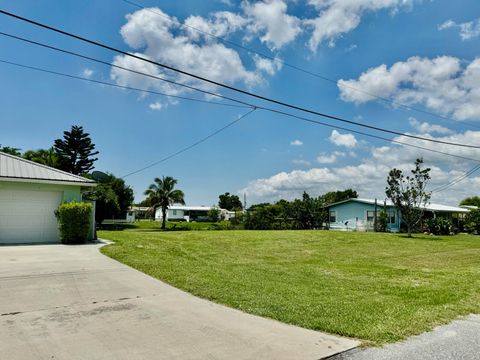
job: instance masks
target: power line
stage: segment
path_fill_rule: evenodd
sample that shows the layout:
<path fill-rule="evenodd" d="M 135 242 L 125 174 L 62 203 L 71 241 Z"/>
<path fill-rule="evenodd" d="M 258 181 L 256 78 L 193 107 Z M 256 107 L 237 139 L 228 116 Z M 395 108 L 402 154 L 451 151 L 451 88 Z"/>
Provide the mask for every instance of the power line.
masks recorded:
<path fill-rule="evenodd" d="M 137 87 L 124 86 L 112 83 L 88 78 L 64 73 L 33 66 L 18 63 L 4 60 L 0 58 L 0 63 L 12 65 L 18 67 L 46 73 L 69 78 L 103 85 L 129 90 L 140 92 L 153 94 L 178 99 L 209 104 L 210 105 L 216 105 L 233 107 L 242 108 L 251 108 L 250 106 L 222 103 L 193 98 L 186 97 L 177 95 L 173 95 L 151 90 L 136 88 Z"/>
<path fill-rule="evenodd" d="M 440 154 L 461 159 L 475 162 L 480 163 L 480 159 L 476 159 L 460 155 L 453 154 L 425 147 L 404 142 L 372 134 L 366 133 L 356 130 L 326 123 L 311 119 L 288 113 L 274 109 L 258 106 L 258 110 L 263 110 L 271 112 L 290 117 L 296 118 L 303 121 L 320 125 L 345 131 L 389 142 L 401 145 L 415 148 Z"/>
<path fill-rule="evenodd" d="M 125 175 L 121 176 L 121 178 L 125 178 L 143 171 L 168 160 L 185 152 L 200 144 L 237 123 L 246 117 L 254 112 L 257 108 L 254 108 L 249 111 L 226 125 L 218 129 L 212 133 L 188 146 L 183 148 L 182 149 L 148 165 L 137 170 L 131 172 Z"/>
<path fill-rule="evenodd" d="M 176 85 L 181 86 L 185 86 L 192 90 L 226 99 L 233 102 L 236 102 L 251 108 L 255 108 L 295 118 L 306 122 L 313 123 L 327 127 L 351 132 L 357 134 L 389 142 L 411 147 L 461 159 L 470 161 L 479 162 L 479 160 L 459 155 L 449 153 L 412 144 L 363 132 L 356 130 L 322 122 L 288 113 L 278 110 L 257 105 L 252 104 L 238 100 L 234 98 L 224 96 L 191 86 L 186 85 L 170 80 L 164 80 L 163 78 L 152 75 L 131 69 L 112 64 L 107 62 L 55 47 L 38 42 L 12 35 L 0 32 L 0 35 L 4 35 L 16 39 L 57 51 L 65 53 L 109 66 L 119 68 L 123 70 L 150 77 Z M 75 75 L 70 77 L 75 79 Z M 140 89 L 138 91 L 144 91 L 146 90 Z"/>
<path fill-rule="evenodd" d="M 480 169 L 480 165 L 477 165 L 471 169 L 455 179 L 448 183 L 440 186 L 436 188 L 431 191 L 433 193 L 438 193 L 444 191 L 448 189 L 472 175 Z"/>
<path fill-rule="evenodd" d="M 133 73 L 169 83 L 178 86 L 182 87 L 205 94 L 234 102 L 240 104 L 244 105 L 246 107 L 252 107 L 248 103 L 206 90 L 200 89 L 189 85 L 176 82 L 169 79 L 164 78 L 154 75 L 142 72 L 132 69 L 128 68 L 81 54 L 71 51 L 63 49 L 50 45 L 14 35 L 2 32 L 0 32 L 0 35 L 25 42 L 34 45 L 42 47 L 91 61 L 105 65 L 111 67 L 116 68 Z"/>
<path fill-rule="evenodd" d="M 276 61 L 287 67 L 331 83 L 338 86 L 338 80 L 316 73 L 312 71 L 287 62 L 281 59 L 238 43 L 212 33 L 184 23 L 179 23 L 180 26 L 186 28 L 191 29 L 197 32 L 215 39 L 223 43 L 228 44 L 243 50 L 249 53 L 255 54 L 271 61 Z M 432 112 L 409 105 L 399 102 L 383 96 L 348 85 L 341 85 L 344 87 L 351 90 L 365 94 L 372 97 L 406 109 L 411 110 L 445 120 L 458 124 L 458 122 L 448 117 L 436 114 Z M 175 22 L 169 16 L 161 13 L 130 0 L 121 0 L 123 2 L 140 9 L 153 13 L 173 23 Z M 479 125 L 466 122 L 462 122 L 475 128 L 480 128 Z"/>
<path fill-rule="evenodd" d="M 260 95 L 212 80 L 199 75 L 193 74 L 189 72 L 136 55 L 96 41 L 47 25 L 35 21 L 0 9 L 0 13 L 14 18 L 64 35 L 111 51 L 167 69 L 217 86 L 265 101 L 300 111 L 346 123 L 396 135 L 448 145 L 463 147 L 480 149 L 480 146 L 466 144 L 462 144 L 451 142 L 425 138 L 413 135 L 390 130 L 371 125 L 364 124 L 313 110 L 305 108 L 261 95 Z"/>

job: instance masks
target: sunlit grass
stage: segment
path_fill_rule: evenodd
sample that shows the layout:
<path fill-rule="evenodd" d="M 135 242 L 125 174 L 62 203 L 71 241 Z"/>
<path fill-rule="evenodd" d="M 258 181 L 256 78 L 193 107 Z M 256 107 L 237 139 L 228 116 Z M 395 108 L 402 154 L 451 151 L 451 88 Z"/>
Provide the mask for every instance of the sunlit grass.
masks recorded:
<path fill-rule="evenodd" d="M 195 231 L 181 232 L 101 231 L 100 237 L 117 241 L 101 249 L 103 253 L 157 278 L 201 297 L 251 313 L 308 328 L 362 339 L 368 344 L 381 344 L 400 340 L 451 320 L 460 315 L 480 312 L 480 237 L 465 235 L 438 237 L 419 235 L 412 239 L 392 234 L 321 231 Z"/>

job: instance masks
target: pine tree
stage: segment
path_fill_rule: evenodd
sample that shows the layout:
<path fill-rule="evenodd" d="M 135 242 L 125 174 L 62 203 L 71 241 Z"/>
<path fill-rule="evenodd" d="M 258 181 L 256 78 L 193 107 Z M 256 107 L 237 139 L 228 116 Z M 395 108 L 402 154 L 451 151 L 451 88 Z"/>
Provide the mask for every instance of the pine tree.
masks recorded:
<path fill-rule="evenodd" d="M 59 156 L 60 169 L 77 175 L 83 174 L 88 172 L 94 168 L 94 162 L 99 158 L 92 158 L 100 152 L 94 150 L 96 146 L 92 143 L 89 133 L 85 133 L 82 126 L 77 126 L 73 125 L 70 131 L 64 131 L 63 139 L 57 139 L 54 143 L 54 147 Z"/>

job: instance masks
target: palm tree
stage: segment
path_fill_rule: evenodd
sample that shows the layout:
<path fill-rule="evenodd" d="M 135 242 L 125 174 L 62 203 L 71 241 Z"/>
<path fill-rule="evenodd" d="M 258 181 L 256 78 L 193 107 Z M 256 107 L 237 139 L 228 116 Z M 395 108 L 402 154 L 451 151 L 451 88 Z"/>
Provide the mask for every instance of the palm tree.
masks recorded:
<path fill-rule="evenodd" d="M 175 203 L 185 204 L 183 191 L 174 188 L 178 181 L 172 177 L 168 176 L 166 177 L 158 178 L 158 177 L 154 179 L 154 183 L 150 185 L 144 194 L 148 196 L 148 199 L 151 205 L 154 213 L 157 208 L 161 207 L 162 211 L 162 224 L 161 228 L 165 230 L 166 220 L 166 216 L 167 210 L 169 206 Z"/>

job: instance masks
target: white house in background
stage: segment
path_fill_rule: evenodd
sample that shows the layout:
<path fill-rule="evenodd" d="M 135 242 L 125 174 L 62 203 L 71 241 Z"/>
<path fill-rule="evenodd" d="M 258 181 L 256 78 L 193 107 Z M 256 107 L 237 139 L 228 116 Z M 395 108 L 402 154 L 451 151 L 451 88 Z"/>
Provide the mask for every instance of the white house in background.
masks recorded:
<path fill-rule="evenodd" d="M 219 210 L 221 218 L 225 220 L 229 220 L 235 216 L 235 212 L 227 210 L 212 206 L 191 206 L 173 205 L 168 208 L 167 213 L 167 220 L 172 221 L 178 221 L 195 222 L 208 221 L 208 212 L 213 209 Z M 162 220 L 162 209 L 157 207 L 155 214 L 155 220 Z"/>
<path fill-rule="evenodd" d="M 60 203 L 74 201 L 81 202 L 83 192 L 97 185 L 94 181 L 53 168 L 32 162 L 16 156 L 0 152 L 0 245 L 9 244 L 32 243 L 52 243 L 59 242 L 58 224 L 54 212 Z M 92 213 L 90 238 L 93 238 L 94 230 L 94 213 Z"/>

